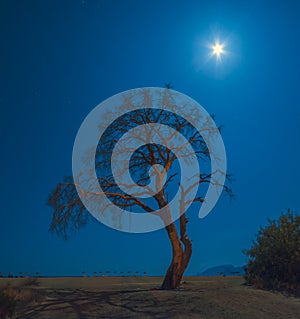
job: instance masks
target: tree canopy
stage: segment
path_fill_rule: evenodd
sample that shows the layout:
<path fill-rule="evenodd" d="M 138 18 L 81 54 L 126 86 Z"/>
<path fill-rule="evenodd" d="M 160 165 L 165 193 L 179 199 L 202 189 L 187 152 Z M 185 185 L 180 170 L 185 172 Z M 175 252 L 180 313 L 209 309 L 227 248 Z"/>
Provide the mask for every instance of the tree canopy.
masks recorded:
<path fill-rule="evenodd" d="M 185 214 L 188 206 L 195 202 L 203 202 L 209 185 L 214 185 L 221 190 L 223 186 L 229 195 L 233 194 L 227 185 L 219 184 L 219 180 L 224 180 L 225 172 L 218 170 L 211 170 L 210 160 L 212 155 L 203 135 L 212 140 L 218 138 L 220 129 L 210 123 L 214 122 L 209 115 L 205 116 L 199 114 L 196 106 L 176 105 L 171 89 L 166 89 L 161 92 L 161 105 L 157 108 L 151 107 L 151 97 L 148 90 L 139 91 L 142 96 L 143 106 L 137 109 L 132 104 L 136 96 L 126 96 L 123 101 L 122 107 L 125 111 L 119 117 L 112 111 L 108 110 L 103 116 L 114 119 L 109 126 L 104 129 L 97 146 L 86 154 L 84 161 L 88 163 L 94 163 L 93 169 L 82 170 L 78 176 L 65 178 L 49 196 L 48 203 L 54 210 L 50 230 L 56 232 L 66 238 L 70 232 L 76 230 L 86 223 L 91 217 L 85 207 L 86 202 L 98 214 L 104 214 L 107 209 L 117 206 L 130 212 L 134 209 L 153 215 L 162 220 L 172 246 L 173 258 L 162 287 L 168 289 L 178 287 L 182 276 L 189 262 L 192 251 L 192 245 L 186 231 L 187 218 Z M 192 122 L 202 121 L 201 131 L 197 130 L 192 124 L 180 115 L 178 108 L 187 109 L 188 117 Z M 168 204 L 179 193 L 178 209 L 172 210 Z M 201 162 L 201 172 L 193 169 L 193 161 Z M 175 217 L 180 219 L 179 231 L 174 225 Z M 129 174 L 125 182 L 121 178 L 125 173 Z M 112 216 L 118 224 L 118 213 Z M 91 183 L 96 173 L 96 184 Z M 119 165 L 112 166 L 113 161 L 118 161 Z M 101 200 L 103 193 L 108 200 Z M 142 198 L 145 194 L 149 198 Z M 182 134 L 186 139 L 181 139 Z M 188 171 L 189 177 L 185 177 Z"/>

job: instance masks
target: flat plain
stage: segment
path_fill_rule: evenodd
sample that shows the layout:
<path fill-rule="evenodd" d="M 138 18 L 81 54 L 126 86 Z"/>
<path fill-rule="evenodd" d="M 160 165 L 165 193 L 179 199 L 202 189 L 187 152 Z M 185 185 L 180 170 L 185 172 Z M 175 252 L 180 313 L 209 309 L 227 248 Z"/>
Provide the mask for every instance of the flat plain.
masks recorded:
<path fill-rule="evenodd" d="M 158 290 L 163 277 L 145 277 L 78 277 L 38 278 L 39 285 L 22 287 L 26 278 L 0 278 L 0 288 L 9 287 L 5 289 L 17 290 L 21 294 L 26 295 L 26 290 L 36 296 L 29 302 L 18 302 L 14 319 L 56 319 L 61 318 L 65 319 L 128 318 L 192 318 L 205 319 L 300 319 L 300 299 L 278 293 L 260 290 L 243 285 L 243 277 L 185 277 L 181 289 L 170 291 Z"/>

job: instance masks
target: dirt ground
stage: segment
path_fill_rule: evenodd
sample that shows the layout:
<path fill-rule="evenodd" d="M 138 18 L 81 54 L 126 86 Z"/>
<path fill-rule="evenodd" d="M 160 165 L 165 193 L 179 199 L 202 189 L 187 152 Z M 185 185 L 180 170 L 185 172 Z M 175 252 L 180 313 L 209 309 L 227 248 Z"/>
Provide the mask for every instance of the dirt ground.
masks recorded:
<path fill-rule="evenodd" d="M 179 318 L 219 319 L 300 319 L 300 299 L 285 296 L 281 294 L 259 290 L 242 285 L 244 280 L 239 277 L 186 277 L 181 289 L 173 291 L 163 291 L 158 289 L 162 277 L 90 277 L 88 278 L 39 278 L 40 285 L 32 288 L 42 296 L 40 300 L 25 304 L 19 303 L 17 307 L 17 312 L 13 319 L 25 319 L 29 318 L 40 319 L 62 319 L 131 318 Z M 10 287 L 19 287 L 24 279 L 16 279 L 0 278 L 0 287 L 5 287 L 9 283 Z"/>

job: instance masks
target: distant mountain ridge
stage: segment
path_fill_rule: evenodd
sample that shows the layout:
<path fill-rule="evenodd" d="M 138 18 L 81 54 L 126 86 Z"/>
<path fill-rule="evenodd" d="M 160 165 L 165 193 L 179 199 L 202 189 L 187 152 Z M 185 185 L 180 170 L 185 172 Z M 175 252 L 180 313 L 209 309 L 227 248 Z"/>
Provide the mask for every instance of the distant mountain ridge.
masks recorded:
<path fill-rule="evenodd" d="M 220 275 L 231 276 L 240 276 L 245 274 L 243 266 L 236 266 L 238 267 L 231 265 L 219 265 L 221 266 L 217 266 L 209 268 L 206 270 L 200 273 L 200 276 L 216 276 Z"/>

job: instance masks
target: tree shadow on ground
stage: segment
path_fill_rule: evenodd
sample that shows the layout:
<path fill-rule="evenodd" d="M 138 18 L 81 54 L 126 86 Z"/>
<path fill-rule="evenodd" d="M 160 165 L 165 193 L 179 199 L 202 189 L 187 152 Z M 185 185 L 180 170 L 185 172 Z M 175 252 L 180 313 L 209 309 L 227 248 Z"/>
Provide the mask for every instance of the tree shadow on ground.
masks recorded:
<path fill-rule="evenodd" d="M 162 306 L 167 306 L 162 304 L 162 300 L 152 293 L 158 289 L 143 289 L 115 291 L 87 291 L 82 289 L 70 290 L 63 289 L 59 290 L 44 290 L 46 296 L 45 300 L 39 303 L 29 305 L 18 310 L 16 319 L 25 319 L 60 318 L 63 316 L 67 319 L 113 318 L 169 318 L 168 313 L 162 310 Z"/>

